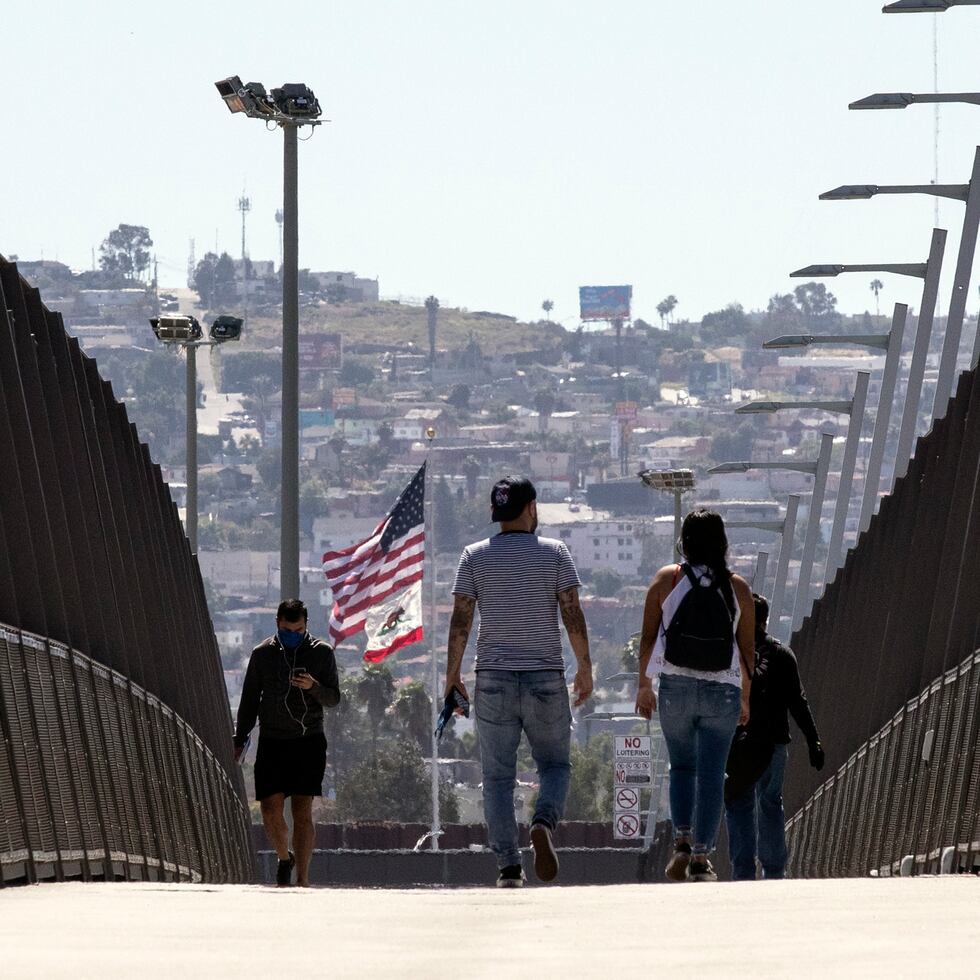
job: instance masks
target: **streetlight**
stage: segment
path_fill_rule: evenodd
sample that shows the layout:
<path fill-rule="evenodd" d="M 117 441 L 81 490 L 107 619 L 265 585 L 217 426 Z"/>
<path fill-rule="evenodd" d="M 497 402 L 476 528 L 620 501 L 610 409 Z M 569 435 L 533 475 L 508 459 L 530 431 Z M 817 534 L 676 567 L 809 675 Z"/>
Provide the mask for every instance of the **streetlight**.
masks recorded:
<path fill-rule="evenodd" d="M 774 634 L 781 632 L 781 616 L 789 563 L 793 547 L 798 509 L 800 498 L 799 494 L 790 494 L 787 499 L 785 520 L 772 522 L 760 521 L 756 522 L 750 521 L 738 522 L 725 520 L 726 528 L 732 529 L 743 528 L 754 528 L 781 534 L 780 548 L 771 600 L 771 616 Z"/>
<path fill-rule="evenodd" d="M 877 503 L 881 471 L 901 353 L 902 343 L 908 309 L 906 304 L 895 303 L 891 329 L 888 334 L 868 335 L 783 336 L 764 343 L 763 349 L 801 348 L 813 344 L 853 344 L 885 349 L 886 353 L 870 454 L 866 474 L 858 535 L 867 529 Z"/>
<path fill-rule="evenodd" d="M 882 8 L 883 13 L 938 13 L 945 12 L 949 7 L 958 6 L 980 5 L 980 0 L 895 0 Z"/>
<path fill-rule="evenodd" d="M 281 454 L 281 594 L 295 598 L 300 592 L 299 559 L 299 459 L 298 272 L 298 131 L 301 126 L 320 126 L 320 106 L 313 92 L 303 83 L 286 83 L 268 93 L 261 83 L 253 82 L 243 84 L 238 76 L 232 76 L 215 83 L 218 92 L 232 113 L 240 113 L 281 127 L 284 138 L 283 260 L 282 265 L 283 299 Z"/>
<path fill-rule="evenodd" d="M 864 416 L 870 375 L 869 371 L 859 371 L 856 378 L 853 399 L 846 401 L 761 401 L 748 403 L 735 409 L 736 414 L 774 413 L 781 410 L 807 408 L 850 415 L 848 426 L 827 560 L 824 572 L 824 581 L 828 582 L 842 561 L 843 537 L 850 501 L 855 466 Z"/>
<path fill-rule="evenodd" d="M 648 469 L 641 471 L 637 474 L 644 484 L 653 489 L 672 493 L 674 497 L 674 548 L 677 549 L 681 534 L 681 516 L 682 512 L 681 499 L 683 493 L 693 491 L 696 485 L 693 471 L 688 469 L 670 470 L 658 470 Z"/>
<path fill-rule="evenodd" d="M 928 351 L 932 331 L 945 245 L 946 231 L 934 228 L 927 262 L 922 265 L 910 265 L 907 272 L 900 273 L 924 278 L 923 290 L 906 388 L 893 474 L 893 481 L 905 475 L 912 450 L 918 419 L 918 413 Z M 820 196 L 821 200 L 853 199 L 865 195 L 871 196 L 881 190 L 873 185 L 860 185 L 855 187 L 841 187 Z M 854 271 L 854 266 L 838 266 L 837 271 L 807 273 L 813 275 L 837 275 L 841 271 Z M 889 270 L 882 266 L 877 271 L 897 271 L 895 267 Z"/>
<path fill-rule="evenodd" d="M 821 433 L 820 451 L 816 460 L 807 462 L 759 462 L 751 461 L 721 464 L 710 469 L 708 473 L 742 472 L 752 469 L 786 469 L 814 473 L 814 481 L 796 593 L 790 628 L 796 629 L 802 621 L 811 596 L 811 584 L 813 561 L 820 527 L 830 461 L 833 445 L 833 434 Z"/>
<path fill-rule="evenodd" d="M 980 93 L 877 93 L 849 103 L 848 108 L 854 110 L 879 110 L 902 109 L 906 108 L 910 105 L 920 103 L 960 103 L 980 105 Z"/>
<path fill-rule="evenodd" d="M 922 193 L 966 202 L 966 208 L 954 276 L 954 285 L 946 320 L 946 326 L 932 414 L 934 418 L 945 414 L 946 405 L 952 392 L 966 303 L 980 223 L 980 147 L 977 146 L 970 182 L 962 185 L 844 185 L 819 196 L 823 200 L 843 200 L 868 199 L 879 194 Z M 893 102 L 888 104 L 870 105 L 869 101 L 886 99 L 886 95 L 880 94 L 851 104 L 849 108 L 903 108 L 911 102 Z M 947 97 L 949 101 L 968 101 L 972 104 L 980 104 L 980 92 Z M 978 330 L 971 359 L 971 368 L 977 367 L 980 362 L 980 330 Z M 927 96 L 909 96 L 916 101 L 927 101 Z"/>
<path fill-rule="evenodd" d="M 166 345 L 184 349 L 186 356 L 186 382 L 185 401 L 186 415 L 185 438 L 187 496 L 185 508 L 185 533 L 192 553 L 198 553 L 198 497 L 196 351 L 198 347 L 212 347 L 225 342 L 239 340 L 243 323 L 242 319 L 228 315 L 221 315 L 215 319 L 210 329 L 210 340 L 204 340 L 201 325 L 195 317 L 181 315 L 152 318 L 149 322 L 158 340 Z"/>

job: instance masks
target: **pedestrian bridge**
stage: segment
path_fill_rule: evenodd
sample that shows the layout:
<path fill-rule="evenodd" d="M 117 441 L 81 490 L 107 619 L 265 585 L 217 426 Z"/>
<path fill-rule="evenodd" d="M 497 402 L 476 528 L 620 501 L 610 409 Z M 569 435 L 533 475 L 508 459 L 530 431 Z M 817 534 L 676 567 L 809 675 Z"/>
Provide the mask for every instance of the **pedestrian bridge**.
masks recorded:
<path fill-rule="evenodd" d="M 972 875 L 944 878 L 813 880 L 664 886 L 542 887 L 503 891 L 488 888 L 404 890 L 346 889 L 280 890 L 251 886 L 55 884 L 0 892 L 0 961 L 4 977 L 53 980 L 97 976 L 103 979 L 173 977 L 305 976 L 318 971 L 333 978 L 501 977 L 520 976 L 638 978 L 883 977 L 975 977 L 980 924 L 977 912 L 980 884 Z"/>

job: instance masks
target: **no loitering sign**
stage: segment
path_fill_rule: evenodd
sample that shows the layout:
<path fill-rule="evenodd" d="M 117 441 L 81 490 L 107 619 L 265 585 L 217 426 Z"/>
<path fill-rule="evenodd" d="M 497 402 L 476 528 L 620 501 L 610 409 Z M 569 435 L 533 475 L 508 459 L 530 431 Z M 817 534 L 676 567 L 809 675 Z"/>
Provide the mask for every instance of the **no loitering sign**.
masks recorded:
<path fill-rule="evenodd" d="M 614 786 L 648 786 L 652 784 L 652 766 L 651 737 L 647 735 L 640 736 L 616 736 L 614 754 Z"/>
<path fill-rule="evenodd" d="M 616 736 L 614 754 L 613 817 L 614 839 L 628 840 L 639 839 L 641 835 L 640 787 L 652 784 L 651 736 Z"/>

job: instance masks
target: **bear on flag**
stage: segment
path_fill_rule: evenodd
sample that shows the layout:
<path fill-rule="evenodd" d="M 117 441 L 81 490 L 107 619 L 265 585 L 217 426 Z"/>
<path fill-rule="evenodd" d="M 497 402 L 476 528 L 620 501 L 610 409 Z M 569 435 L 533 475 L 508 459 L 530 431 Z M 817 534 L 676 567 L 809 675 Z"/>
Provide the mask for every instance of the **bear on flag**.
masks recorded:
<path fill-rule="evenodd" d="M 423 510 L 426 464 L 423 463 L 394 505 L 369 538 L 344 550 L 326 552 L 323 556 L 323 570 L 335 599 L 328 627 L 332 646 L 364 629 L 369 634 L 364 659 L 376 663 L 399 648 L 420 641 L 423 637 L 421 610 L 421 586 L 425 553 L 424 514 Z"/>

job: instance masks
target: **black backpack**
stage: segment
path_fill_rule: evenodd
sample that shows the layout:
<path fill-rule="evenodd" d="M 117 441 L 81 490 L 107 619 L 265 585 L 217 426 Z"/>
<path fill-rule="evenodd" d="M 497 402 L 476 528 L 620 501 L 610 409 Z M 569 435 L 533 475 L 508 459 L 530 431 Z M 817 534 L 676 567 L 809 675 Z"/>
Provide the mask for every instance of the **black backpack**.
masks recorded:
<path fill-rule="evenodd" d="M 701 671 L 715 672 L 729 670 L 733 659 L 734 621 L 732 613 L 719 587 L 713 583 L 707 586 L 703 585 L 686 562 L 681 568 L 691 582 L 691 588 L 682 598 L 669 625 L 663 630 L 665 639 L 665 660 L 672 665 Z"/>

